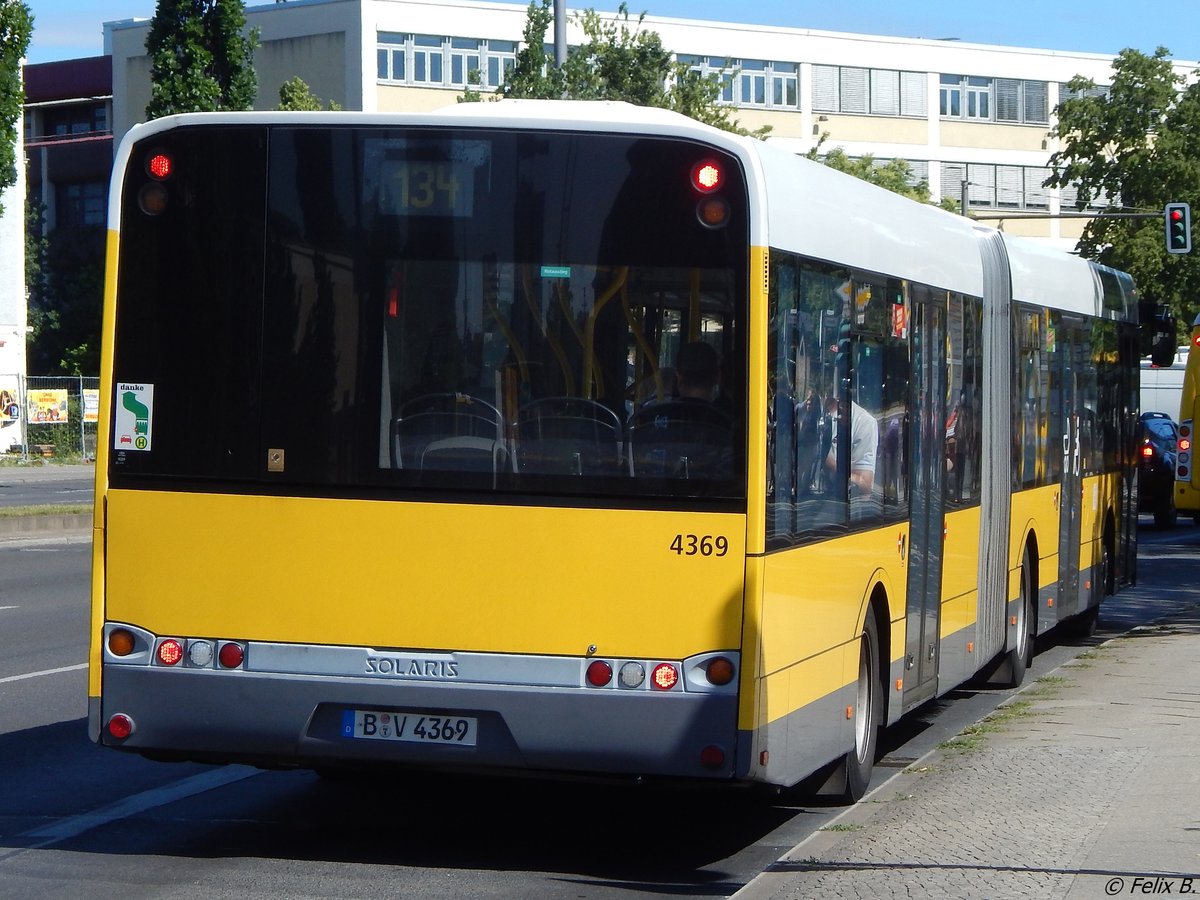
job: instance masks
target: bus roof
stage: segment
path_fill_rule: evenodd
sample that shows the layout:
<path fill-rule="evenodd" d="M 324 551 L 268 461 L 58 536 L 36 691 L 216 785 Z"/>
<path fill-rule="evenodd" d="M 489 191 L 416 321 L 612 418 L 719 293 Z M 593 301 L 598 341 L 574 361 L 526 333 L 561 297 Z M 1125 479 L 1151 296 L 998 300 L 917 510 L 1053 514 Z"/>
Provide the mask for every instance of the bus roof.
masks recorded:
<path fill-rule="evenodd" d="M 837 264 L 874 271 L 973 296 L 983 294 L 983 275 L 979 260 L 978 236 L 995 230 L 928 204 L 920 203 L 762 141 L 724 131 L 666 109 L 637 106 L 619 101 L 534 100 L 509 99 L 496 102 L 460 103 L 424 113 L 304 112 L 267 111 L 192 113 L 166 117 L 133 127 L 118 148 L 114 177 L 123 171 L 133 142 L 168 128 L 202 124 L 446 126 L 459 122 L 470 126 L 641 134 L 701 141 L 741 158 L 754 196 L 762 199 L 749 210 L 751 244 L 775 247 Z M 1103 315 L 1106 297 L 1099 266 L 1035 242 L 1003 235 L 1010 263 L 1013 299 L 1091 315 Z M 1128 317 L 1133 291 L 1129 277 L 1118 272 L 1116 293 L 1127 295 L 1123 317 Z M 1107 315 L 1114 314 L 1110 295 Z"/>
<path fill-rule="evenodd" d="M 1013 299 L 1060 310 L 1093 316 L 1136 320 L 1137 305 L 1132 282 L 1128 275 L 1026 239 L 1003 234 L 1010 267 Z M 1104 281 L 1108 281 L 1109 297 L 1105 295 Z"/>

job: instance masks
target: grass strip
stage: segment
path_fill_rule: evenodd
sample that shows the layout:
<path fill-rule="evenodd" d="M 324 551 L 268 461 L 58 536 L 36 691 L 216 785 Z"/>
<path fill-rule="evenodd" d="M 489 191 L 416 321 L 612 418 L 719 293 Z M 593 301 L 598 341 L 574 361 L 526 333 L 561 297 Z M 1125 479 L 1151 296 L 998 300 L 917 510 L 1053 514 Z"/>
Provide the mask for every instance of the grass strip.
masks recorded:
<path fill-rule="evenodd" d="M 55 515 L 75 515 L 92 514 L 93 508 L 91 504 L 62 504 L 56 505 L 21 506 L 0 507 L 0 519 L 36 517 Z"/>

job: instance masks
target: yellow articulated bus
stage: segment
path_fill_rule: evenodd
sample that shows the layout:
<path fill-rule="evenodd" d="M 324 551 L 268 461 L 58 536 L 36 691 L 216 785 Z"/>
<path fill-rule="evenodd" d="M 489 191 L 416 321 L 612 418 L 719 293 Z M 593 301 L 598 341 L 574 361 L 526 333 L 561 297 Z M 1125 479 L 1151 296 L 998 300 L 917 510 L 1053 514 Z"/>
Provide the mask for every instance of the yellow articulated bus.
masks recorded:
<path fill-rule="evenodd" d="M 1183 381 L 1181 405 L 1179 414 L 1175 477 L 1175 509 L 1179 514 L 1191 516 L 1196 523 L 1200 525 L 1200 478 L 1193 477 L 1193 468 L 1195 429 L 1200 420 L 1200 315 L 1193 322 Z"/>
<path fill-rule="evenodd" d="M 850 799 L 866 790 L 880 728 L 979 673 L 1020 681 L 1037 635 L 1068 618 L 1089 626 L 1103 597 L 1131 579 L 1135 545 L 1131 442 L 1137 403 L 1136 303 L 1129 278 L 904 199 L 773 147 L 658 110 L 599 103 L 508 101 L 413 115 L 239 113 L 173 116 L 134 128 L 119 147 L 112 190 L 95 535 L 89 717 L 94 741 L 150 757 L 330 769 L 369 765 L 792 785 L 809 776 Z"/>

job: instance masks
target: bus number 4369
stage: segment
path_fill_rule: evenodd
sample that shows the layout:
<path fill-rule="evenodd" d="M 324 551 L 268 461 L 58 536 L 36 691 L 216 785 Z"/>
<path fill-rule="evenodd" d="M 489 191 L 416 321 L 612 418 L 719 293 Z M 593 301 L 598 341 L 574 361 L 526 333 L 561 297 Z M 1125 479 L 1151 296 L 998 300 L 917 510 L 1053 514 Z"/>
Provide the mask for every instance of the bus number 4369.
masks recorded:
<path fill-rule="evenodd" d="M 678 555 L 685 555 L 689 556 L 700 555 L 705 557 L 712 556 L 722 557 L 728 553 L 729 547 L 728 539 L 722 535 L 713 536 L 707 535 L 683 534 L 676 534 L 669 548 Z"/>

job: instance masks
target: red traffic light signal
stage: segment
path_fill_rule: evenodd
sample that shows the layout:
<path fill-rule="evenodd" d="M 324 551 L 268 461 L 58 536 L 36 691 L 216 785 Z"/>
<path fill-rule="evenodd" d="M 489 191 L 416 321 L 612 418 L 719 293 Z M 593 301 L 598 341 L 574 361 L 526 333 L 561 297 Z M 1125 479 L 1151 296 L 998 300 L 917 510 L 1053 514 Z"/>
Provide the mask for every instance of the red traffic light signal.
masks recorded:
<path fill-rule="evenodd" d="M 1164 213 L 1166 248 L 1168 253 L 1180 254 L 1189 253 L 1191 249 L 1191 232 L 1190 207 L 1188 203 L 1170 203 L 1165 206 Z"/>

